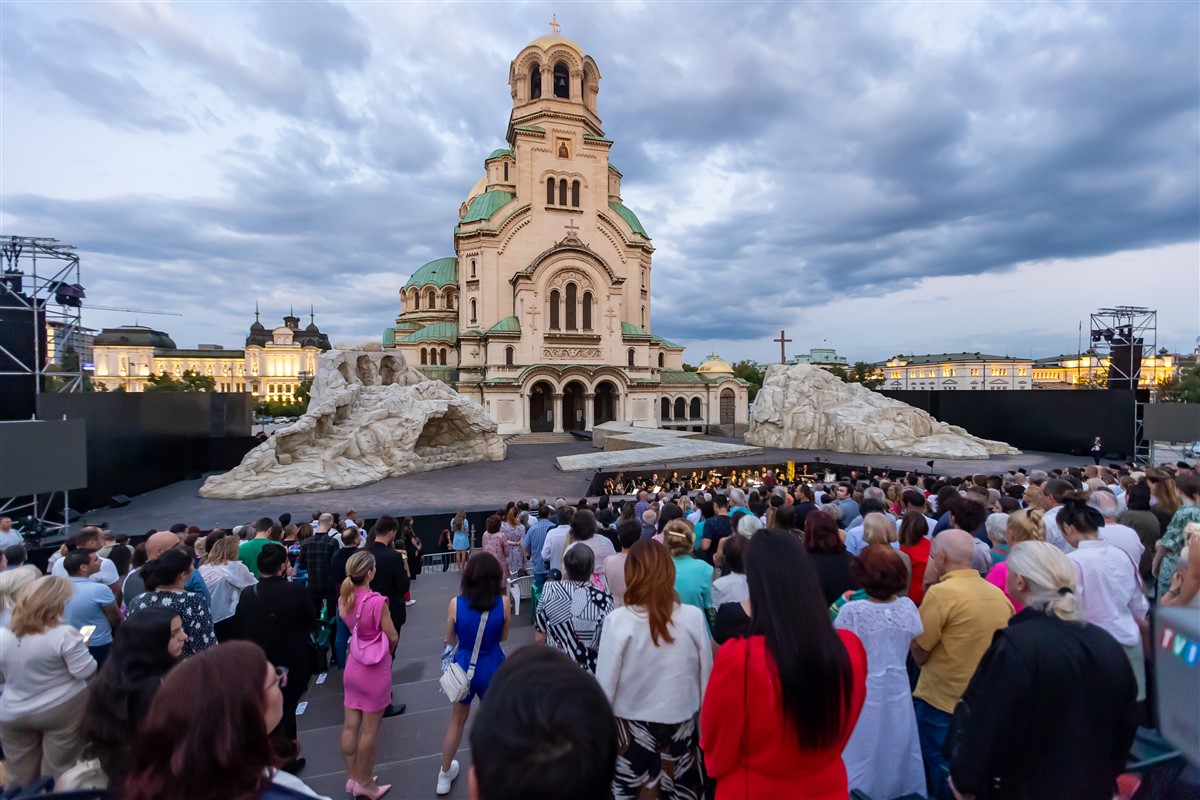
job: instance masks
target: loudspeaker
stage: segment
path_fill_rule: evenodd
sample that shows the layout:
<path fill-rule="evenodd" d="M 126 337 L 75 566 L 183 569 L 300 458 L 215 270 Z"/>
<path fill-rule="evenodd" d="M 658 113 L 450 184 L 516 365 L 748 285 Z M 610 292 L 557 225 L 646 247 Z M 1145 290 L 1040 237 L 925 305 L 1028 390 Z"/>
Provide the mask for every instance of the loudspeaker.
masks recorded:
<path fill-rule="evenodd" d="M 83 515 L 79 512 L 66 506 L 63 510 L 63 518 L 65 523 L 72 523 L 77 521 L 82 518 Z"/>
<path fill-rule="evenodd" d="M 131 500 L 128 496 L 121 494 L 111 496 L 110 503 L 110 507 L 117 508 L 124 507 L 130 504 Z"/>

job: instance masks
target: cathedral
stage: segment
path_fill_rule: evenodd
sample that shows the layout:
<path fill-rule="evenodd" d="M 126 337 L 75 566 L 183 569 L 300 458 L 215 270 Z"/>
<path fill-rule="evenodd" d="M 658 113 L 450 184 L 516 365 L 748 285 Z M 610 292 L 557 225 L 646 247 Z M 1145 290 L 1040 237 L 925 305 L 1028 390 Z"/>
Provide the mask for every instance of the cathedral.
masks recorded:
<path fill-rule="evenodd" d="M 683 371 L 683 347 L 652 333 L 650 284 L 654 249 L 646 229 L 621 197 L 621 173 L 608 160 L 613 141 L 605 136 L 598 113 L 600 72 L 594 60 L 569 38 L 549 34 L 527 45 L 510 65 L 509 82 L 513 106 L 506 132 L 508 147 L 492 151 L 483 162 L 485 172 L 461 204 L 453 234 L 454 256 L 436 259 L 414 271 L 400 292 L 400 312 L 395 325 L 384 332 L 383 347 L 402 351 L 408 363 L 484 405 L 503 433 L 584 431 L 608 421 L 736 435 L 744 431 L 748 412 L 747 384 L 736 377 L 730 365 L 713 355 L 694 372 Z"/>

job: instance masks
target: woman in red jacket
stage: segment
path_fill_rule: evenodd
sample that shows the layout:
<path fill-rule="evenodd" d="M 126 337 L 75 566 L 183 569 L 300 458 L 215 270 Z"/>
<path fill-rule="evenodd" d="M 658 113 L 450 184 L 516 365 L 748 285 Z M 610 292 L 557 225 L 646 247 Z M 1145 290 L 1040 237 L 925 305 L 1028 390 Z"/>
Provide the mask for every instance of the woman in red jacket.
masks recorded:
<path fill-rule="evenodd" d="M 749 589 L 750 636 L 727 641 L 717 654 L 701 711 L 701 742 L 708 774 L 717 780 L 716 798 L 780 798 L 845 800 L 849 792 L 841 753 L 853 730 L 865 698 L 866 654 L 858 638 L 848 631 L 835 631 L 827 614 L 815 571 L 798 540 L 787 532 L 773 529 L 756 532 L 746 548 L 745 563 Z"/>

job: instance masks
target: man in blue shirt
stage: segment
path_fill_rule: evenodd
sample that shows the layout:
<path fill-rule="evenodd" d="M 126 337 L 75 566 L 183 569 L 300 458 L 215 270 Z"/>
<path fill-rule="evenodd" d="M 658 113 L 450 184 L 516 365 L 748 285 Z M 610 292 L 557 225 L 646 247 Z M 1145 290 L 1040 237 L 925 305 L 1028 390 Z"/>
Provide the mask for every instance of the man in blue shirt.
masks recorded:
<path fill-rule="evenodd" d="M 534 582 L 535 586 L 539 589 L 544 585 L 546 578 L 546 562 L 541 556 L 547 533 L 556 526 L 546 505 L 540 505 L 537 510 L 537 519 L 530 527 L 522 539 L 522 546 L 528 558 L 532 561 Z"/>
<path fill-rule="evenodd" d="M 113 642 L 113 633 L 121 621 L 114 594 L 107 586 L 91 581 L 90 577 L 100 570 L 100 561 L 95 552 L 76 549 L 63 558 L 64 567 L 72 585 L 73 593 L 66 606 L 64 616 L 67 623 L 82 630 L 85 626 L 95 626 L 86 641 L 89 651 L 101 667 Z"/>
<path fill-rule="evenodd" d="M 835 502 L 842 510 L 841 527 L 847 530 L 854 525 L 855 521 L 861 516 L 858 503 L 853 498 L 850 483 L 842 482 L 837 485 Z"/>

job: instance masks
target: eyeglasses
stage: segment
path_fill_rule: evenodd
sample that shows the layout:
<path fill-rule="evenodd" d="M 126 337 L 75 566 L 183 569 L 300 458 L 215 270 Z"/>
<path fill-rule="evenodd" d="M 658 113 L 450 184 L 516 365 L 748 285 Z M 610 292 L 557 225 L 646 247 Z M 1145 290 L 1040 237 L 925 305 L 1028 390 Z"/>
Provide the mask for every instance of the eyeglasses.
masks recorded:
<path fill-rule="evenodd" d="M 270 689 L 277 685 L 281 689 L 285 688 L 287 684 L 288 668 L 276 666 L 274 669 L 276 676 L 276 680 L 268 685 L 267 689 Z"/>

